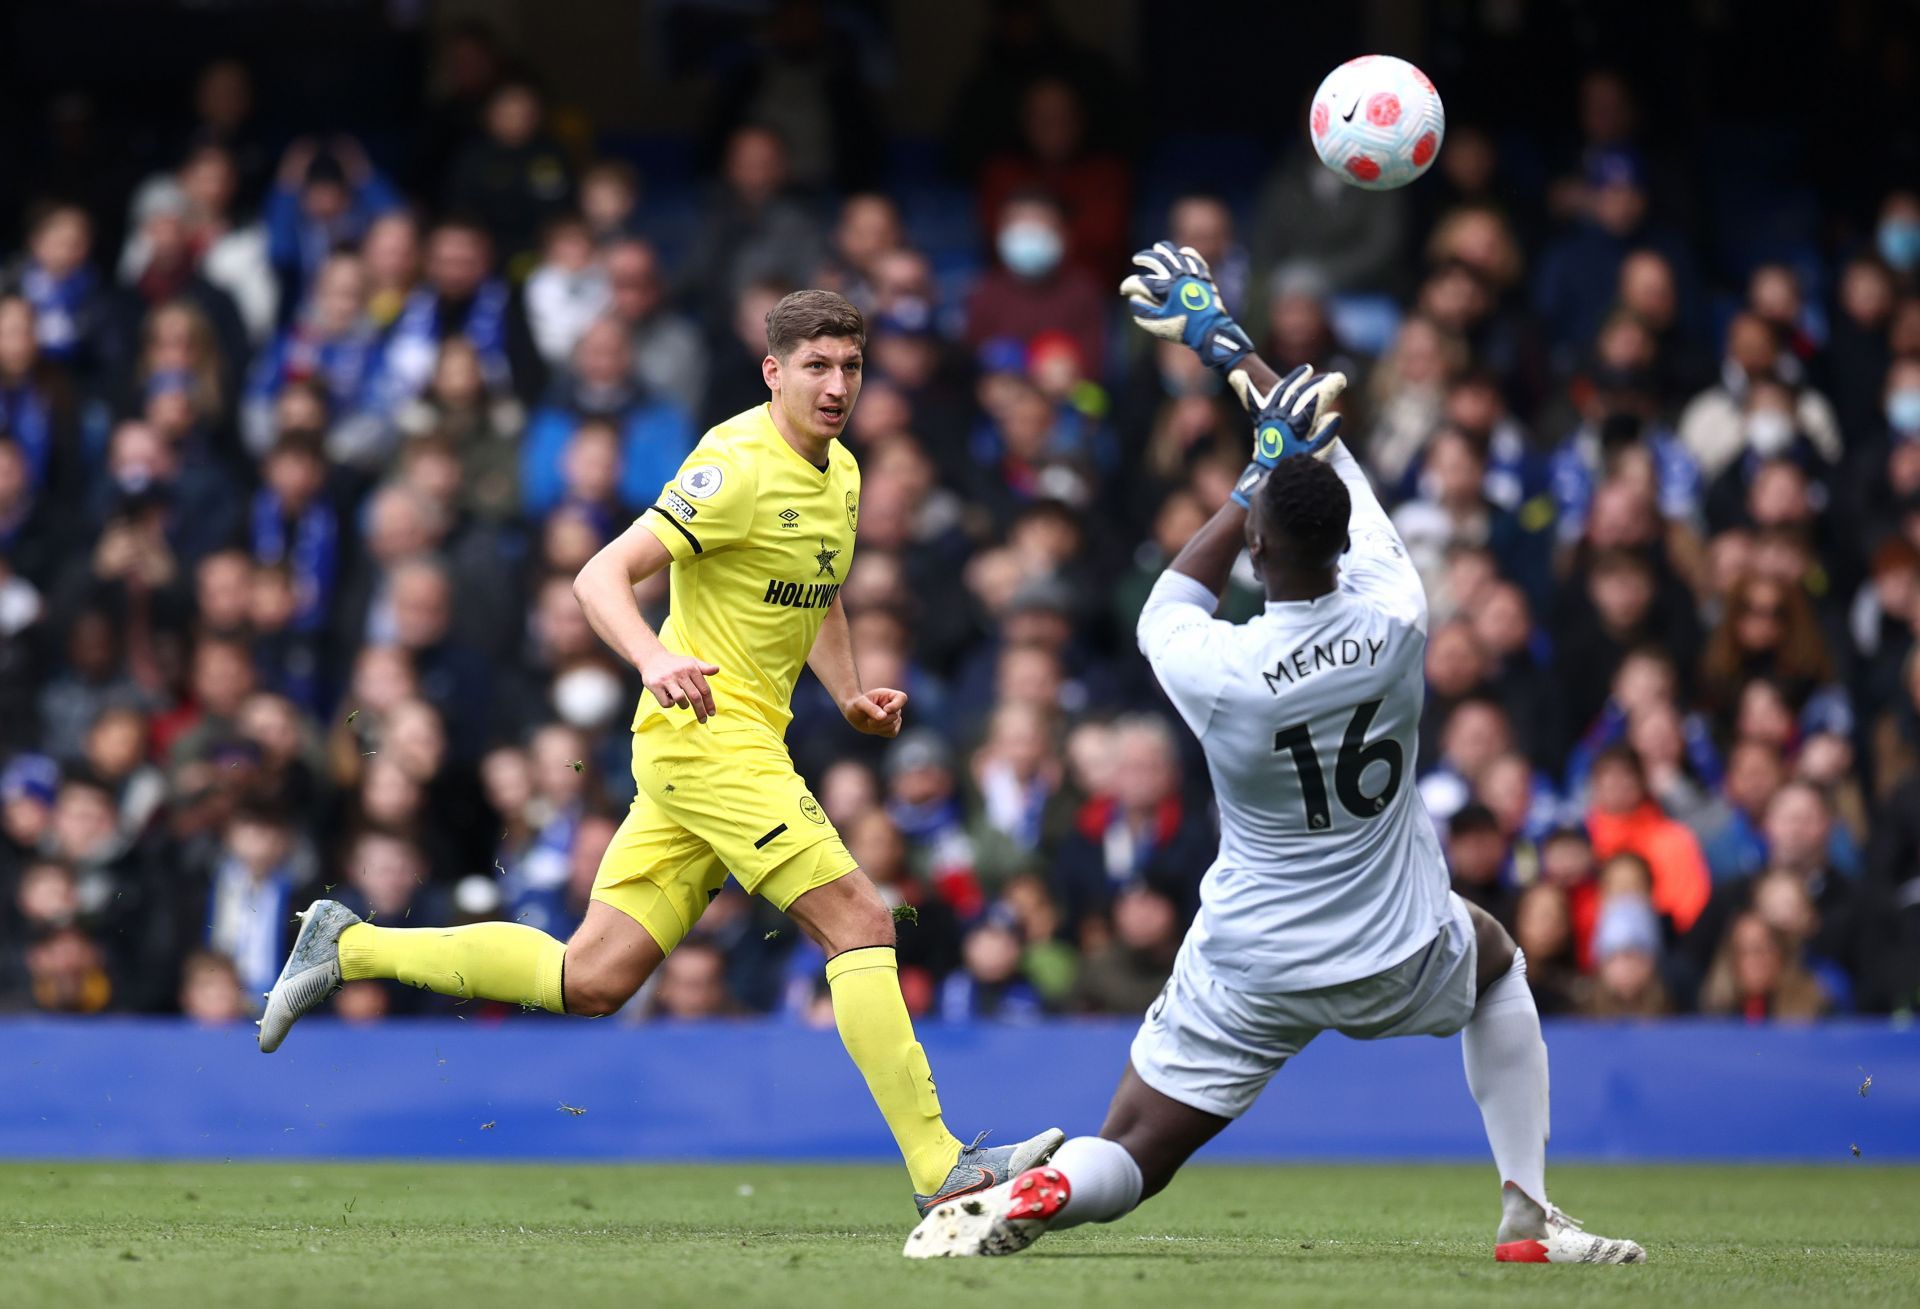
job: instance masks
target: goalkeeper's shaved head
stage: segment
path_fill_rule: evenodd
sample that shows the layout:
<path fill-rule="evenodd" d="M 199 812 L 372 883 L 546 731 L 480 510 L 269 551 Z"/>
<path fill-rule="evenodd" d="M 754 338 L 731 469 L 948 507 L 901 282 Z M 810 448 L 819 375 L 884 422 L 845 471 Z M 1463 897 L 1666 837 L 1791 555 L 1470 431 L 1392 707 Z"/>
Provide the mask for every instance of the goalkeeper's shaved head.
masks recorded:
<path fill-rule="evenodd" d="M 1330 572 L 1347 546 L 1351 501 L 1346 485 L 1332 468 L 1315 457 L 1299 455 L 1280 460 L 1258 490 L 1249 522 L 1249 547 L 1273 596 L 1277 583 L 1291 590 L 1319 573 Z"/>

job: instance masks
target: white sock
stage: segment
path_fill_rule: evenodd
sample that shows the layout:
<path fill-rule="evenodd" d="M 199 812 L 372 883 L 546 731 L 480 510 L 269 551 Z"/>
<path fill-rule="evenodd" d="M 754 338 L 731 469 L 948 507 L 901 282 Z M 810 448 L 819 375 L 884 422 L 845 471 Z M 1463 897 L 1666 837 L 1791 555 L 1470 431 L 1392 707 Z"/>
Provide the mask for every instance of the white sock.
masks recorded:
<path fill-rule="evenodd" d="M 1055 1153 L 1046 1166 L 1059 1170 L 1066 1178 L 1070 1188 L 1070 1199 L 1050 1225 L 1055 1230 L 1090 1222 L 1110 1222 L 1132 1210 L 1139 1202 L 1143 1185 L 1140 1169 L 1130 1154 L 1116 1142 L 1099 1137 L 1085 1136 L 1070 1138 Z"/>
<path fill-rule="evenodd" d="M 1524 954 L 1516 949 L 1512 968 L 1483 992 L 1463 1035 L 1464 1064 L 1469 1087 L 1479 1107 L 1502 1184 L 1511 1183 L 1541 1206 L 1548 1204 L 1544 1179 L 1546 1146 L 1550 1135 L 1548 1058 L 1537 1011 L 1526 977 Z"/>

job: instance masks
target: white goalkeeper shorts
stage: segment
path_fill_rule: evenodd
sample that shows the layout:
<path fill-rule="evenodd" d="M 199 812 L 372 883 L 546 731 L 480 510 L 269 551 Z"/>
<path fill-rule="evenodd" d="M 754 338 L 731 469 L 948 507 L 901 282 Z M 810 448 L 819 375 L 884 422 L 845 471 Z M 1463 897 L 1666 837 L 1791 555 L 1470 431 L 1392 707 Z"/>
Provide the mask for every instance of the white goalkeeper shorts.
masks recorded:
<path fill-rule="evenodd" d="M 1372 977 L 1316 990 L 1264 994 L 1235 989 L 1207 970 L 1186 945 L 1181 948 L 1170 981 L 1149 1010 L 1131 1045 L 1131 1061 L 1142 1081 L 1171 1099 L 1229 1120 L 1246 1112 L 1280 1068 L 1320 1033 L 1331 1030 L 1361 1040 L 1418 1035 L 1451 1036 L 1470 1020 L 1476 1004 L 1477 941 L 1464 900 L 1451 896 L 1452 915 L 1432 943 L 1403 962 Z"/>

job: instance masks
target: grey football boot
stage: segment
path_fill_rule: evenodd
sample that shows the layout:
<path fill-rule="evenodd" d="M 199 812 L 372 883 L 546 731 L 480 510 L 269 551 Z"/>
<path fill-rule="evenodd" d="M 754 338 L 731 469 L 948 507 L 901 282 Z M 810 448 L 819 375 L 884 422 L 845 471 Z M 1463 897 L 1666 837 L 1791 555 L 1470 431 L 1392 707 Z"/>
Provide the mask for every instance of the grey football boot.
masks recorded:
<path fill-rule="evenodd" d="M 266 1054 L 277 1050 L 294 1023 L 314 1010 L 340 989 L 343 981 L 339 957 L 339 937 L 346 928 L 363 921 L 340 902 L 322 898 L 299 915 L 302 924 L 286 962 L 271 991 L 267 993 L 264 1015 L 257 1023 L 259 1049 Z"/>
<path fill-rule="evenodd" d="M 982 1144 L 989 1133 L 983 1132 L 969 1145 L 962 1148 L 957 1161 L 940 1189 L 933 1195 L 916 1194 L 913 1200 L 922 1219 L 936 1206 L 963 1196 L 983 1192 L 1010 1182 L 1021 1173 L 1048 1160 L 1065 1140 L 1064 1132 L 1056 1128 L 1048 1130 L 1026 1141 L 999 1147 L 986 1147 Z"/>

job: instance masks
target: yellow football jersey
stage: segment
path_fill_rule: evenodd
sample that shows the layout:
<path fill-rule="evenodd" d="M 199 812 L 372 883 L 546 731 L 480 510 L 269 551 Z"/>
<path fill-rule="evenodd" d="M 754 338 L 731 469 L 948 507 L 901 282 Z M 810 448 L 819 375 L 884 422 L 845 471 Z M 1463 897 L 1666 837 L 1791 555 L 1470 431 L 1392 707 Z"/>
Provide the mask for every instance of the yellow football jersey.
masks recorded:
<path fill-rule="evenodd" d="M 710 428 L 641 520 L 671 553 L 669 616 L 659 635 L 669 649 L 701 658 L 721 669 L 709 682 L 719 715 L 750 714 L 782 736 L 791 720 L 791 695 L 829 607 L 845 580 L 853 555 L 860 485 L 857 461 L 841 441 L 832 441 L 825 470 L 812 466 L 780 436 L 766 403 Z M 642 697 L 633 726 L 659 715 L 685 716 L 690 710 L 663 710 L 650 692 Z"/>

